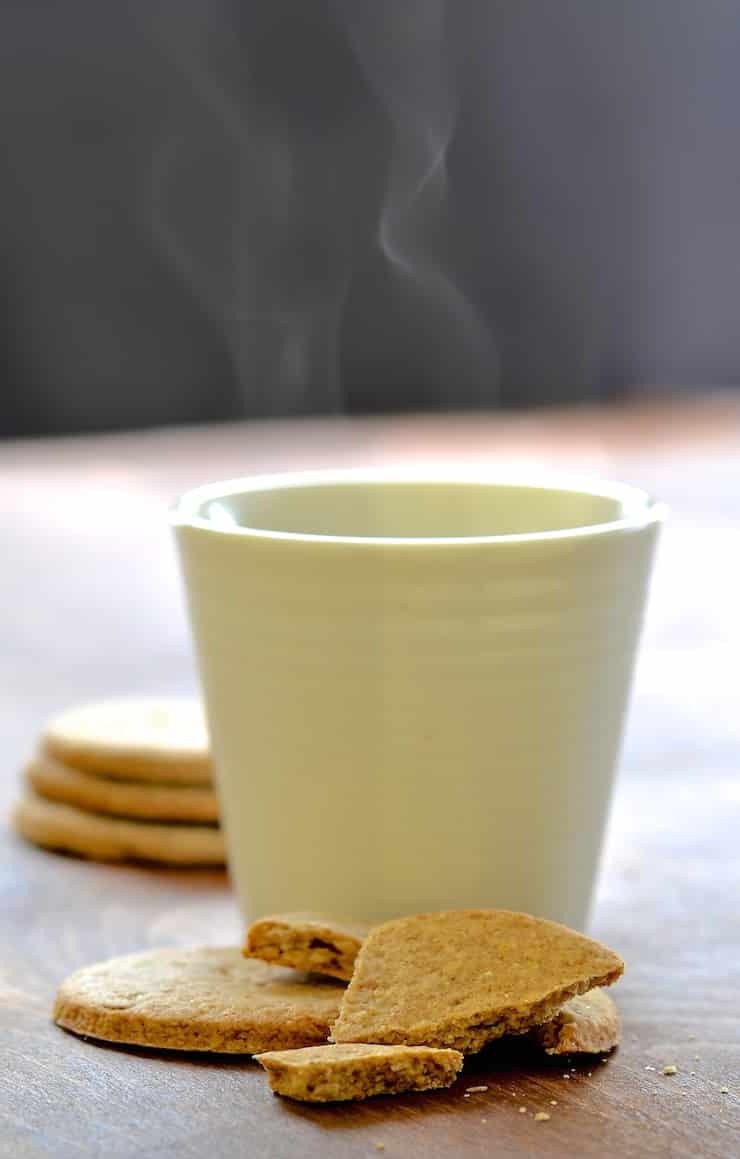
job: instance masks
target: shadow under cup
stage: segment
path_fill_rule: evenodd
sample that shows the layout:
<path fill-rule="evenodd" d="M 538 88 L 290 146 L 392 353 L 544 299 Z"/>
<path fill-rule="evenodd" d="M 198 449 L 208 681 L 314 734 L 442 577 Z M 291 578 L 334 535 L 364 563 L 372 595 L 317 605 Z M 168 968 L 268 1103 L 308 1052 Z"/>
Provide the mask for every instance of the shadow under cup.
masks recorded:
<path fill-rule="evenodd" d="M 315 910 L 375 922 L 400 913 L 468 906 L 520 909 L 585 927 L 607 813 L 657 532 L 665 511 L 640 490 L 616 484 L 501 481 L 471 474 L 424 478 L 384 473 L 335 472 L 246 479 L 202 487 L 185 495 L 173 514 L 210 727 L 231 871 L 247 922 L 272 911 Z"/>

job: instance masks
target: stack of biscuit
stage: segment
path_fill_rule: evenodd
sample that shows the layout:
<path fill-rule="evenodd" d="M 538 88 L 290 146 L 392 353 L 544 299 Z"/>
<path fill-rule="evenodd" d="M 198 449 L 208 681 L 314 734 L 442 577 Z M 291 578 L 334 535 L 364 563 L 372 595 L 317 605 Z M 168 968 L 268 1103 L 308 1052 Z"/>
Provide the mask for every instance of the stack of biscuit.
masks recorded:
<path fill-rule="evenodd" d="M 15 812 L 15 826 L 21 835 L 37 845 L 101 861 L 136 861 L 174 865 L 224 865 L 225 856 L 212 773 L 208 736 L 201 707 L 196 701 L 182 699 L 126 698 L 91 703 L 65 711 L 51 720 L 43 731 L 38 750 L 26 768 L 24 792 Z"/>

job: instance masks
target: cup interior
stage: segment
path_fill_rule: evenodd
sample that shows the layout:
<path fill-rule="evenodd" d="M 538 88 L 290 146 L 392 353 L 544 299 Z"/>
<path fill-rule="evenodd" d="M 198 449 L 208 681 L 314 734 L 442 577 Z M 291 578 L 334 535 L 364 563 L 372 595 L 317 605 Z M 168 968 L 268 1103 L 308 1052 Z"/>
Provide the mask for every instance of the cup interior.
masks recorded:
<path fill-rule="evenodd" d="M 609 490 L 463 479 L 406 479 L 297 476 L 236 481 L 233 485 L 210 486 L 194 494 L 189 514 L 197 522 L 217 529 L 283 535 L 336 538 L 397 540 L 493 538 L 554 533 L 614 525 L 625 521 L 646 520 L 650 506 L 649 497 L 637 489 L 614 484 Z"/>

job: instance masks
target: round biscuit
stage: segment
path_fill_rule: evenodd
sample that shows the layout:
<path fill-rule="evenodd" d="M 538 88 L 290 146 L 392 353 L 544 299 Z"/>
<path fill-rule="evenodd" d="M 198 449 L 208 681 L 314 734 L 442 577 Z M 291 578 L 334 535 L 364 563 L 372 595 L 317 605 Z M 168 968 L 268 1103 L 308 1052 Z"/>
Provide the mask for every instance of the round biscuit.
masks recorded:
<path fill-rule="evenodd" d="M 48 849 L 62 851 L 101 861 L 143 861 L 170 865 L 221 866 L 225 861 L 223 836 L 220 828 L 214 825 L 178 824 L 126 819 L 85 812 L 72 806 L 45 799 L 28 789 L 16 805 L 13 820 L 19 834 L 33 843 Z"/>
<path fill-rule="evenodd" d="M 125 781 L 75 769 L 47 753 L 38 752 L 26 767 L 26 780 L 38 795 L 91 812 L 121 817 L 168 821 L 217 822 L 219 816 L 217 799 L 214 789 L 208 785 L 157 784 L 153 782 Z"/>
<path fill-rule="evenodd" d="M 194 699 L 129 697 L 93 702 L 67 709 L 50 720 L 42 734 L 42 747 L 49 754 L 80 770 L 100 773 L 111 778 L 136 779 L 161 782 L 209 783 L 211 779 L 211 755 L 206 725 L 201 704 Z"/>
<path fill-rule="evenodd" d="M 193 949 L 161 949 L 120 957 L 82 968 L 62 982 L 55 999 L 54 1018 L 59 1025 L 78 1034 L 116 1043 L 179 1050 L 248 1053 L 292 1048 L 326 1042 L 330 1022 L 337 1016 L 343 992 L 342 985 L 242 957 L 238 948 L 201 948 Z"/>

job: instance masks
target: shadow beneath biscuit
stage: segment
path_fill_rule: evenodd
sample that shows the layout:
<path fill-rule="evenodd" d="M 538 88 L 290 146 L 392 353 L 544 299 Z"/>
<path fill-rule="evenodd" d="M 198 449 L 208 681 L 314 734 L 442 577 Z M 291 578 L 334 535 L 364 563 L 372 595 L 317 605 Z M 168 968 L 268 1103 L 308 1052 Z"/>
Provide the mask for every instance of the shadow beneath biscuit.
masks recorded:
<path fill-rule="evenodd" d="M 596 1068 L 616 1056 L 618 1047 L 609 1052 L 591 1053 L 574 1053 L 551 1055 L 544 1053 L 541 1045 L 526 1035 L 519 1037 L 512 1036 L 493 1042 L 477 1054 L 466 1056 L 463 1075 L 473 1076 L 480 1071 L 492 1076 L 498 1075 L 505 1078 L 521 1076 L 552 1079 L 554 1075 L 572 1072 L 576 1076 L 590 1076 Z"/>
<path fill-rule="evenodd" d="M 195 879 L 204 883 L 224 886 L 229 884 L 228 868 L 224 865 L 206 865 L 199 863 L 177 862 L 173 863 L 132 856 L 123 858 L 107 858 L 69 849 L 61 845 L 48 844 L 42 845 L 25 837 L 21 834 L 16 834 L 19 844 L 29 849 L 38 851 L 49 859 L 59 858 L 71 864 L 77 863 L 87 866 L 97 866 L 104 869 L 144 876 L 148 874 L 161 878 L 169 878 L 173 883 L 181 879 L 191 882 Z M 187 826 L 193 823 L 173 821 L 166 824 L 174 826 Z M 122 820 L 115 815 L 111 815 L 111 820 Z M 204 828 L 216 828 L 204 823 Z"/>
<path fill-rule="evenodd" d="M 73 1039 L 87 1046 L 144 1062 L 184 1070 L 194 1069 L 204 1074 L 218 1072 L 255 1076 L 265 1097 L 272 1100 L 274 1114 L 285 1123 L 300 1121 L 325 1130 L 339 1132 L 373 1128 L 381 1138 L 383 1130 L 393 1125 L 443 1115 L 470 1116 L 478 1122 L 483 1119 L 492 1125 L 496 1118 L 518 1115 L 520 1106 L 526 1105 L 530 1113 L 543 1108 L 549 1111 L 551 1098 L 564 1106 L 580 1088 L 578 1102 L 583 1098 L 583 1084 L 590 1084 L 613 1055 L 577 1055 L 543 1056 L 541 1049 L 524 1039 L 493 1043 L 478 1054 L 466 1057 L 462 1072 L 452 1086 L 441 1090 L 372 1097 L 364 1100 L 317 1104 L 299 1102 L 272 1094 L 262 1067 L 248 1054 L 184 1051 L 108 1042 L 64 1031 Z M 254 1097 L 255 1087 L 249 1086 L 249 1098 Z"/>
<path fill-rule="evenodd" d="M 564 1104 L 582 1081 L 588 1082 L 612 1055 L 577 1055 L 543 1056 L 542 1049 L 531 1041 L 510 1039 L 492 1044 L 476 1055 L 467 1056 L 461 1074 L 452 1086 L 442 1090 L 373 1097 L 365 1100 L 318 1104 L 304 1103 L 285 1098 L 276 1099 L 280 1113 L 288 1119 L 299 1119 L 328 1130 L 347 1131 L 373 1126 L 381 1133 L 384 1126 L 417 1117 L 452 1114 L 485 1118 L 492 1123 L 496 1115 L 519 1113 L 519 1105 L 526 1104 L 531 1108 L 549 1108 L 549 1100 L 555 1097 Z"/>
<path fill-rule="evenodd" d="M 464 1086 L 458 1081 L 452 1087 L 437 1091 L 411 1092 L 395 1095 L 376 1096 L 362 1100 L 327 1103 L 303 1103 L 279 1096 L 275 1097 L 278 1112 L 288 1120 L 297 1119 L 331 1131 L 351 1130 L 375 1125 L 379 1132 L 390 1124 L 407 1120 L 418 1115 L 426 1117 L 468 1110 L 468 1100 L 463 1099 Z"/>
<path fill-rule="evenodd" d="M 137 1058 L 162 1062 L 168 1064 L 193 1065 L 204 1069 L 215 1068 L 247 1069 L 255 1073 L 263 1071 L 261 1067 L 255 1062 L 250 1054 L 204 1051 L 189 1051 L 111 1042 L 85 1035 L 81 1035 L 62 1027 L 58 1028 L 72 1039 L 97 1049 Z"/>

